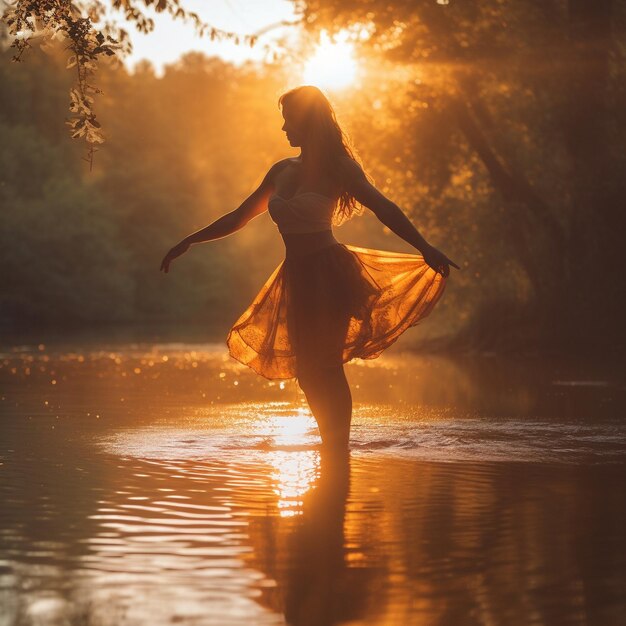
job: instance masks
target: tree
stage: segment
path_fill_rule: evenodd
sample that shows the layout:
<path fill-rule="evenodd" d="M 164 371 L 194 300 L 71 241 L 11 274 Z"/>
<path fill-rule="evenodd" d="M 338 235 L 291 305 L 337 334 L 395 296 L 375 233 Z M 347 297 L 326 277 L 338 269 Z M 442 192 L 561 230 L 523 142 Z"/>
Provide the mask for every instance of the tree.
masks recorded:
<path fill-rule="evenodd" d="M 610 0 L 581 0 L 513 3 L 475 1 L 447 3 L 430 0 L 310 0 L 298 3 L 308 29 L 367 31 L 369 36 L 360 42 L 363 54 L 384 57 L 409 78 L 393 97 L 403 98 L 408 111 L 420 102 L 424 113 L 414 116 L 414 133 L 433 134 L 432 127 L 451 128 L 457 150 L 478 157 L 501 204 L 498 231 L 530 280 L 534 293 L 532 307 L 525 312 L 541 326 L 547 342 L 574 336 L 581 327 L 604 326 L 605 342 L 622 335 L 619 308 L 602 301 L 616 276 L 614 268 L 626 261 L 614 233 L 623 232 L 624 218 L 618 207 L 626 198 L 625 183 L 619 173 L 626 165 L 621 145 L 624 139 L 624 92 L 620 86 L 624 65 L 623 10 Z M 448 143 L 441 143 L 433 152 L 448 151 Z M 606 268 L 598 277 L 598 264 Z"/>
<path fill-rule="evenodd" d="M 33 40 L 40 39 L 48 48 L 56 42 L 68 52 L 67 69 L 76 71 L 75 85 L 70 89 L 70 111 L 73 115 L 68 122 L 72 138 L 83 138 L 88 144 L 87 159 L 91 166 L 97 145 L 104 142 L 104 137 L 94 109 L 94 97 L 101 92 L 94 82 L 93 77 L 101 60 L 108 57 L 123 56 L 131 51 L 132 45 L 128 32 L 113 21 L 105 20 L 109 8 L 122 12 L 127 21 L 134 23 L 139 32 L 149 33 L 154 27 L 153 20 L 142 12 L 147 8 L 168 13 L 175 19 L 191 22 L 200 36 L 214 39 L 231 39 L 237 44 L 256 45 L 260 33 L 241 34 L 223 30 L 203 21 L 195 12 L 187 10 L 179 0 L 88 0 L 16 0 L 12 3 L 7 3 L 1 19 L 7 27 L 10 45 L 15 51 L 13 61 L 20 62 Z"/>

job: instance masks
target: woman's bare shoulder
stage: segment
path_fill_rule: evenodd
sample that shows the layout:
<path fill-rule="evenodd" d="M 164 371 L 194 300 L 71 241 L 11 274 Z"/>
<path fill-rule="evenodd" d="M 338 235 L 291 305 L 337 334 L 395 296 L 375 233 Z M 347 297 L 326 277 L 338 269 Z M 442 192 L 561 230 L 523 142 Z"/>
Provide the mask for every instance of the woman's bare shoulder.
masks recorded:
<path fill-rule="evenodd" d="M 356 160 L 349 156 L 345 155 L 340 158 L 341 167 L 346 178 L 355 182 L 361 180 L 366 177 L 365 173 L 362 167 Z"/>
<path fill-rule="evenodd" d="M 270 168 L 267 175 L 273 177 L 281 172 L 288 166 L 296 162 L 294 158 L 284 158 L 274 163 Z"/>
<path fill-rule="evenodd" d="M 277 177 L 293 160 L 289 158 L 285 158 L 278 161 L 273 164 L 269 169 L 265 175 L 261 184 L 261 188 L 273 188 Z"/>

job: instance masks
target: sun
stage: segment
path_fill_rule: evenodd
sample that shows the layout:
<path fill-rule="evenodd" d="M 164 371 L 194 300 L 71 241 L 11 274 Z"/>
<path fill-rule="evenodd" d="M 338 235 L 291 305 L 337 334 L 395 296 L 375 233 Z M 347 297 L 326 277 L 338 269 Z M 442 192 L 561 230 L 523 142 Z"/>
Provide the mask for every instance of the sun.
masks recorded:
<path fill-rule="evenodd" d="M 320 40 L 313 54 L 305 64 L 303 78 L 305 83 L 329 90 L 336 90 L 345 88 L 354 83 L 357 72 L 357 63 L 354 57 L 354 46 L 348 39 L 348 32 L 340 31 L 332 41 L 325 29 L 320 32 Z"/>

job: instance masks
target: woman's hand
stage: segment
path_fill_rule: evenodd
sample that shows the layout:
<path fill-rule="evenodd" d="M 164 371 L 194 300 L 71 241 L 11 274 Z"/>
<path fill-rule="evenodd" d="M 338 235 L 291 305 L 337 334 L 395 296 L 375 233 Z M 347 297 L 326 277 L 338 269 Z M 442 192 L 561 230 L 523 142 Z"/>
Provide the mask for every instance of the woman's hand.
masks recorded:
<path fill-rule="evenodd" d="M 175 246 L 169 250 L 163 259 L 161 265 L 160 270 L 168 274 L 170 263 L 176 258 L 182 255 L 189 249 L 190 245 L 187 241 L 183 240 Z"/>
<path fill-rule="evenodd" d="M 450 265 L 460 270 L 460 267 L 439 250 L 432 246 L 428 245 L 422 252 L 424 259 L 429 266 L 437 272 L 442 274 L 444 278 L 448 277 L 450 270 Z"/>

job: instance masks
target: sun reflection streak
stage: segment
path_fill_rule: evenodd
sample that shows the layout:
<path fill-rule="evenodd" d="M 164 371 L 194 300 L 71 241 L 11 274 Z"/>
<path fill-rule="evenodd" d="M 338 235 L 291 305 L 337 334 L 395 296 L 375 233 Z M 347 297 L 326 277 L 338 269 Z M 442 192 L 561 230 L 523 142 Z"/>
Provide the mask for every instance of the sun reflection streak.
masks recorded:
<path fill-rule="evenodd" d="M 281 517 L 290 517 L 302 514 L 302 496 L 311 489 L 312 485 L 319 475 L 320 460 L 319 451 L 312 449 L 299 449 L 299 447 L 307 445 L 309 431 L 315 427 L 315 423 L 309 412 L 303 407 L 288 415 L 275 416 L 271 419 L 273 447 L 282 447 L 289 446 L 289 450 L 281 449 L 269 451 L 266 459 L 272 468 L 270 478 L 273 484 L 273 491 L 277 497 L 277 506 Z"/>
<path fill-rule="evenodd" d="M 281 517 L 299 516 L 302 512 L 302 496 L 310 490 L 319 473 L 319 453 L 315 450 L 295 452 L 277 451 L 270 453 L 268 460 L 273 468 L 271 479 L 274 484 L 273 490 L 277 498 L 277 506 Z"/>
<path fill-rule="evenodd" d="M 306 434 L 312 429 L 316 428 L 316 424 L 309 411 L 304 408 L 299 408 L 286 414 L 277 415 L 271 416 L 269 425 L 271 437 L 275 446 L 292 446 L 305 445 L 307 441 Z"/>

